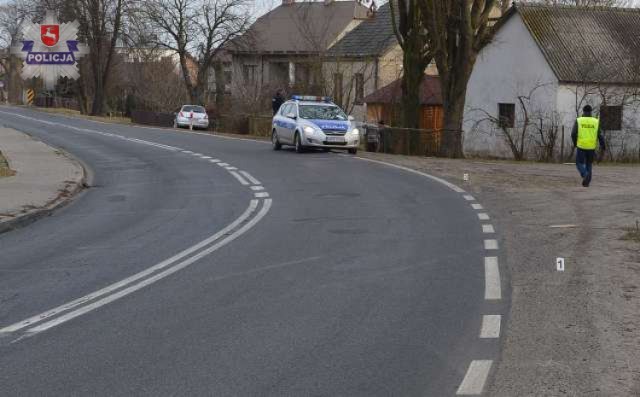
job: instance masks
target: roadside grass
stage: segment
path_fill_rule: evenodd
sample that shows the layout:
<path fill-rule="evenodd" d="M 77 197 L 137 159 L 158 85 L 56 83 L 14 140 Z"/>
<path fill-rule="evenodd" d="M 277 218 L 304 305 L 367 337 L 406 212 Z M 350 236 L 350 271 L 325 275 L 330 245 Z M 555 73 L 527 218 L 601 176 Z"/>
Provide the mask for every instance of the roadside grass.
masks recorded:
<path fill-rule="evenodd" d="M 6 177 L 15 175 L 15 171 L 14 171 L 10 169 L 7 161 L 0 151 L 0 177 Z"/>
<path fill-rule="evenodd" d="M 37 107 L 36 110 L 41 111 L 48 113 L 68 116 L 72 117 L 85 119 L 97 121 L 117 123 L 124 124 L 133 124 L 129 118 L 116 116 L 112 117 L 104 116 L 93 116 L 81 114 L 79 111 L 65 108 L 45 108 Z"/>
<path fill-rule="evenodd" d="M 626 232 L 621 238 L 621 240 L 632 241 L 639 243 L 640 243 L 640 221 L 636 220 L 636 222 L 635 226 L 623 228 Z"/>

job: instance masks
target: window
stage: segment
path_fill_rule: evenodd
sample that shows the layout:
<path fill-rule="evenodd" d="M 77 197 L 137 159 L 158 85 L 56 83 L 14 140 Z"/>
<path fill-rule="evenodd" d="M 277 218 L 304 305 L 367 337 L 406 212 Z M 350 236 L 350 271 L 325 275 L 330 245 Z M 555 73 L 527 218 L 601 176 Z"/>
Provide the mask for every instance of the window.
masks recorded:
<path fill-rule="evenodd" d="M 511 103 L 498 103 L 499 112 L 498 121 L 501 128 L 515 128 L 515 104 Z"/>
<path fill-rule="evenodd" d="M 285 104 L 280 107 L 280 115 L 285 116 L 286 116 L 290 113 L 291 105 L 289 104 Z"/>
<path fill-rule="evenodd" d="M 334 99 L 335 103 L 340 104 L 338 105 L 342 104 L 342 97 L 343 91 L 342 93 L 343 83 L 343 77 L 342 73 L 335 73 L 333 77 L 334 77 Z"/>
<path fill-rule="evenodd" d="M 299 107 L 300 117 L 304 119 L 327 120 L 340 120 L 342 121 L 347 120 L 347 116 L 339 107 L 335 106 L 313 105 L 300 105 Z"/>
<path fill-rule="evenodd" d="M 607 131 L 622 130 L 622 115 L 623 111 L 622 106 L 606 106 L 602 105 L 600 111 L 600 127 L 603 131 Z"/>
<path fill-rule="evenodd" d="M 254 83 L 256 80 L 256 72 L 257 66 L 255 65 L 243 65 L 243 75 L 245 83 Z"/>
<path fill-rule="evenodd" d="M 362 73 L 356 73 L 355 76 L 355 104 L 361 104 L 363 103 L 364 93 L 364 77 Z"/>

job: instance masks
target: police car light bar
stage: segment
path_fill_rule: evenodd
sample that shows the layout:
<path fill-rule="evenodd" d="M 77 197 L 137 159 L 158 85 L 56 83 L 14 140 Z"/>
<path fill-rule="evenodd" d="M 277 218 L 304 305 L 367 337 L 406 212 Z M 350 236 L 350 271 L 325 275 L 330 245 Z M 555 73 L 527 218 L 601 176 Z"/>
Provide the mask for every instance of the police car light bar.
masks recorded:
<path fill-rule="evenodd" d="M 330 97 L 316 96 L 293 95 L 292 98 L 293 100 L 304 101 L 312 101 L 321 102 L 319 101 L 327 102 L 331 102 L 331 98 Z"/>

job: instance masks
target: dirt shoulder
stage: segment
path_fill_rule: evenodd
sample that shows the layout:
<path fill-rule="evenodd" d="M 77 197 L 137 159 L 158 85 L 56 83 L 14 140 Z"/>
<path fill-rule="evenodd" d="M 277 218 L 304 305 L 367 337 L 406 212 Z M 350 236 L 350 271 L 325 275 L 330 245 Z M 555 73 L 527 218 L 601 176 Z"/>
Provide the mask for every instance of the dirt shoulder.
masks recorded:
<path fill-rule="evenodd" d="M 412 168 L 442 177 L 461 186 L 476 196 L 491 214 L 506 251 L 508 270 L 512 291 L 512 303 L 506 331 L 503 335 L 503 352 L 487 396 L 640 396 L 640 243 L 633 232 L 636 220 L 640 220 L 640 166 L 596 166 L 591 187 L 583 188 L 574 166 L 568 165 L 418 158 L 403 156 L 362 153 L 362 157 L 372 158 Z M 556 271 L 556 257 L 565 257 L 566 267 L 564 272 Z M 470 174 L 470 182 L 463 182 L 463 173 Z M 549 227 L 555 225 L 575 225 L 575 227 Z"/>

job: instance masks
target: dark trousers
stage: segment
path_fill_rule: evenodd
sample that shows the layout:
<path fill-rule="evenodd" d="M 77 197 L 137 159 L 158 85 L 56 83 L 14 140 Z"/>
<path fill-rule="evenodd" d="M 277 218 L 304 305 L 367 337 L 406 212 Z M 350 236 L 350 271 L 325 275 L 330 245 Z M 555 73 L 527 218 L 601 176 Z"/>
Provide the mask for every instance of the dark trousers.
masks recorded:
<path fill-rule="evenodd" d="M 595 154 L 595 150 L 586 150 L 577 148 L 576 157 L 576 166 L 582 178 L 587 178 L 587 181 L 590 182 L 592 174 L 592 165 L 594 158 Z"/>

